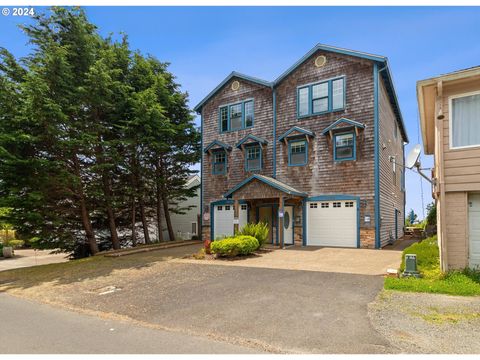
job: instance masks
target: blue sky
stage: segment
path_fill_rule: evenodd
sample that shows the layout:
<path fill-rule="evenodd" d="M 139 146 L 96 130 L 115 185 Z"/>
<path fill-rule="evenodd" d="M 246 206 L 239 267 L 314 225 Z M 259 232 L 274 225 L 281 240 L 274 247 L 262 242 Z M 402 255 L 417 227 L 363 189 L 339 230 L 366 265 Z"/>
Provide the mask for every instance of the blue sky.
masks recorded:
<path fill-rule="evenodd" d="M 273 80 L 315 45 L 321 43 L 387 56 L 390 63 L 402 112 L 410 140 L 407 151 L 422 139 L 418 137 L 418 115 L 415 88 L 416 81 L 459 69 L 480 65 L 480 7 L 294 7 L 85 7 L 89 19 L 98 26 L 102 34 L 125 32 L 129 37 L 131 47 L 171 63 L 170 70 L 176 75 L 184 90 L 188 91 L 192 107 L 233 70 L 268 80 Z M 16 26 L 29 19 L 1 16 L 0 21 L 0 45 L 8 49 L 17 56 L 25 56 L 28 52 L 27 39 Z M 407 192 L 407 212 L 411 207 L 422 218 L 422 205 L 419 176 L 407 170 L 406 180 Z M 424 205 L 431 202 L 430 185 L 423 179 Z M 424 168 L 433 164 L 431 157 L 422 156 Z"/>

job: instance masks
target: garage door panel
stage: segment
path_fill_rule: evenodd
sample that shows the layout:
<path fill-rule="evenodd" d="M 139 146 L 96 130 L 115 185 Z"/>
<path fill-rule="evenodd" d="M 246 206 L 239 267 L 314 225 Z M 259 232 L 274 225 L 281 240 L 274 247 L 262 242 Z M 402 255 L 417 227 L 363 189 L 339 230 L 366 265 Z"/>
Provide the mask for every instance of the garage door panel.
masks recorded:
<path fill-rule="evenodd" d="M 307 204 L 307 245 L 348 247 L 357 247 L 357 211 L 355 200 L 352 207 L 352 201 L 332 201 L 328 202 L 311 202 Z M 340 207 L 333 207 L 333 202 L 340 203 Z M 310 207 L 310 203 L 317 204 Z M 347 202 L 350 206 L 346 206 Z"/>
<path fill-rule="evenodd" d="M 214 239 L 230 236 L 234 235 L 234 226 L 233 222 L 234 218 L 234 214 L 233 205 L 216 205 L 214 208 Z M 239 212 L 239 228 L 243 227 L 248 221 L 248 209 L 246 205 L 241 205 Z"/>

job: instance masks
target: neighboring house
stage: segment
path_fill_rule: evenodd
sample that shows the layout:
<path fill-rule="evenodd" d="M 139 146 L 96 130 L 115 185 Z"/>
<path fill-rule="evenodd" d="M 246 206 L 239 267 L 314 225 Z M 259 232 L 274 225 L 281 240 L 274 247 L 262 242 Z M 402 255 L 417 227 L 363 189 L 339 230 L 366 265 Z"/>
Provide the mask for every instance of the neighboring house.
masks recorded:
<path fill-rule="evenodd" d="M 433 154 L 435 158 L 433 174 L 434 181 L 433 194 L 437 204 L 437 219 L 438 237 L 442 270 L 480 266 L 480 67 L 475 67 L 417 82 L 417 93 L 424 148 L 425 154 Z"/>
<path fill-rule="evenodd" d="M 198 236 L 199 227 L 198 224 L 200 201 L 200 188 L 197 188 L 195 196 L 180 202 L 176 206 L 171 205 L 171 207 L 175 207 L 179 209 L 191 207 L 189 210 L 182 210 L 183 214 L 177 214 L 171 211 L 170 214 L 172 225 L 175 235 L 175 239 L 170 239 L 166 226 L 166 221 L 163 216 L 162 222 L 164 230 L 163 235 L 163 240 L 190 240 L 194 236 Z M 193 175 L 188 180 L 185 185 L 188 188 L 200 185 L 200 177 L 197 175 Z"/>
<path fill-rule="evenodd" d="M 213 239 L 230 234 L 249 221 L 266 221 L 270 228 L 270 241 L 275 244 L 300 244 L 307 245 L 381 248 L 402 236 L 405 210 L 404 167 L 404 144 L 408 142 L 386 57 L 323 45 L 317 45 L 273 82 L 266 81 L 233 72 L 194 108 L 201 115 L 202 131 L 202 239 Z"/>

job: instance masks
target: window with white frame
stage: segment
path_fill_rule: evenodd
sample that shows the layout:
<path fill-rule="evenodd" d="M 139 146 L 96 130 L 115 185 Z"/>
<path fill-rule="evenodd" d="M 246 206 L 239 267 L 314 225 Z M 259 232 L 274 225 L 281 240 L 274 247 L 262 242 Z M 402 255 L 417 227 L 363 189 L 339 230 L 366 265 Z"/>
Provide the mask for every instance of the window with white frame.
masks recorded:
<path fill-rule="evenodd" d="M 322 202 L 321 204 L 321 208 L 329 208 L 329 203 L 327 202 Z"/>
<path fill-rule="evenodd" d="M 241 205 L 241 210 L 247 210 L 247 206 L 248 205 L 245 204 Z"/>
<path fill-rule="evenodd" d="M 318 204 L 316 203 L 310 203 L 310 208 L 317 208 L 318 206 Z"/>
<path fill-rule="evenodd" d="M 465 147 L 480 146 L 480 92 L 476 92 L 474 93 L 466 94 L 450 98 L 450 146 L 453 148 L 460 148 Z"/>
<path fill-rule="evenodd" d="M 246 170 L 248 171 L 261 170 L 262 165 L 261 158 L 261 149 L 260 145 L 256 144 L 258 145 L 250 145 L 246 147 L 245 146 L 246 158 Z"/>
<path fill-rule="evenodd" d="M 354 202 L 345 202 L 345 206 L 346 208 L 350 208 L 354 207 Z"/>
<path fill-rule="evenodd" d="M 341 202 L 333 202 L 333 208 L 340 208 L 341 206 Z"/>

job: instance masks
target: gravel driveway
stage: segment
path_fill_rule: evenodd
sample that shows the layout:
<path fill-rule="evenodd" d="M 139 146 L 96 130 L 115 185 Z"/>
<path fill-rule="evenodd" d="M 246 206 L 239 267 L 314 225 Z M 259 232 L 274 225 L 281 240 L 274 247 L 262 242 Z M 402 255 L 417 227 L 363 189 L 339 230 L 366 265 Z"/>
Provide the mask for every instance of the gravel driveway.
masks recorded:
<path fill-rule="evenodd" d="M 380 294 L 375 302 L 369 305 L 369 316 L 375 329 L 403 352 L 410 353 L 443 353 L 466 354 L 480 354 L 480 340 L 479 336 L 480 322 L 480 297 L 462 297 L 436 294 L 416 293 L 406 293 L 391 291 L 385 291 Z"/>

